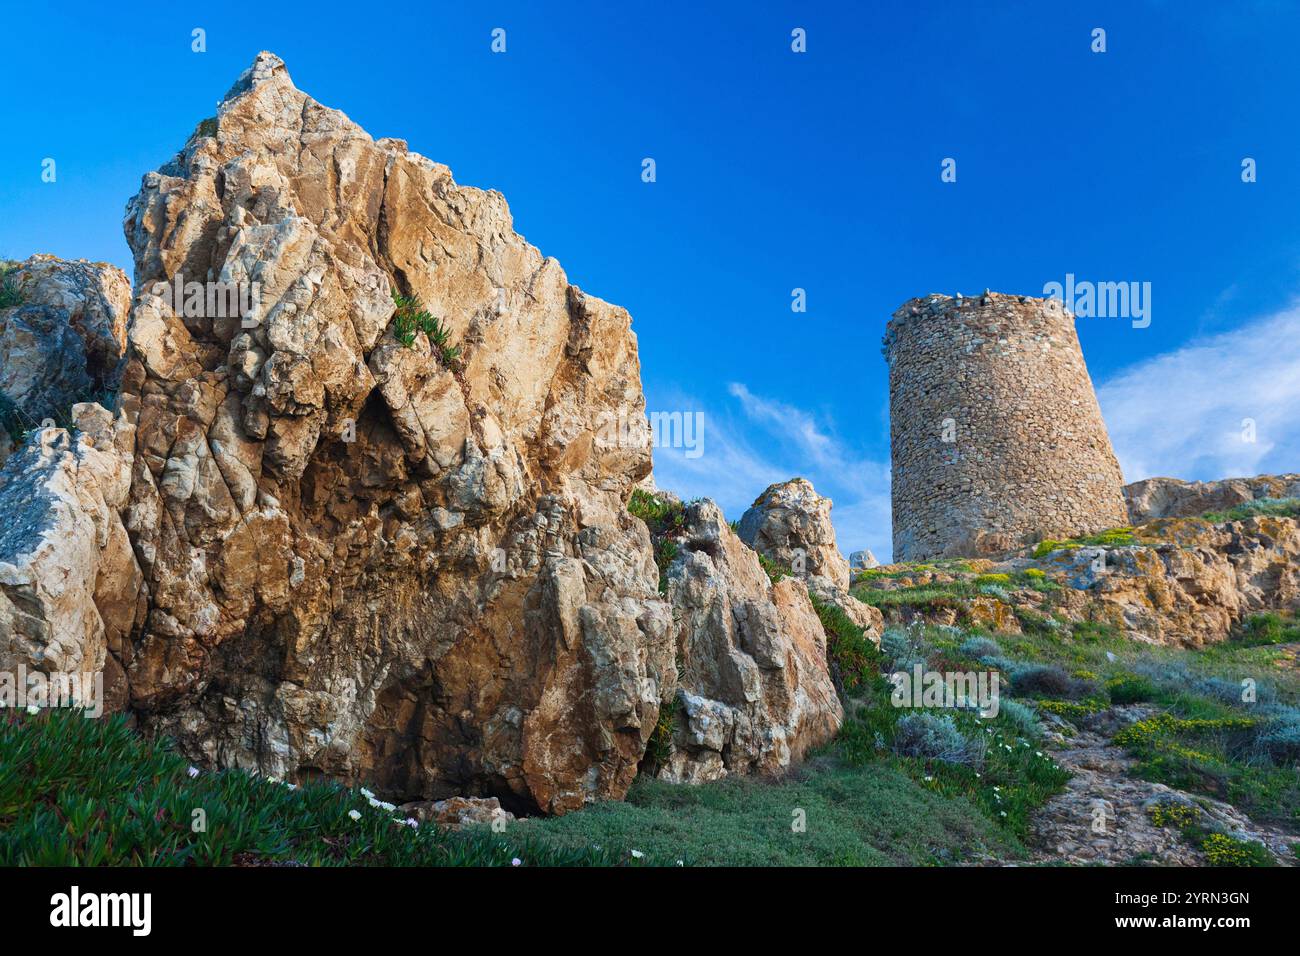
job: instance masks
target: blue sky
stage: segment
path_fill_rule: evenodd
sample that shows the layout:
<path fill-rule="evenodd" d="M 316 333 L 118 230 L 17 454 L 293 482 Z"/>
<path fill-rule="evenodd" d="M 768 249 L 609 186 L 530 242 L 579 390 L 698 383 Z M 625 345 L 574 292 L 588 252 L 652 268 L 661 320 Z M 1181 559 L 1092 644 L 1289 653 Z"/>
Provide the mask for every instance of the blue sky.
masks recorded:
<path fill-rule="evenodd" d="M 650 409 L 705 412 L 704 454 L 656 451 L 660 486 L 716 498 L 734 518 L 771 482 L 802 473 L 833 498 L 841 547 L 889 554 L 887 378 L 879 343 L 888 314 L 911 296 L 984 290 L 1037 294 L 1053 279 L 1151 282 L 1152 324 L 1139 330 L 1123 319 L 1079 319 L 1080 337 L 1127 480 L 1161 474 L 1200 479 L 1300 468 L 1300 126 L 1296 121 L 1300 11 L 1292 1 L 1125 3 L 654 3 L 381 4 L 370 18 L 354 4 L 226 4 L 198 13 L 158 4 L 26 4 L 7 10 L 0 162 L 0 254 L 19 258 L 38 251 L 131 264 L 119 223 L 142 174 L 169 159 L 260 48 L 280 54 L 299 88 L 349 115 L 375 136 L 397 136 L 452 169 L 459 183 L 502 190 L 523 236 L 560 261 L 575 284 L 632 311 Z M 507 53 L 491 53 L 491 30 L 506 29 Z M 1258 182 L 1240 181 L 1244 157 L 1256 159 Z M 806 289 L 807 313 L 791 312 L 792 289 Z M 807 30 L 807 53 L 791 51 L 793 28 Z M 193 28 L 206 30 L 207 53 L 191 52 Z M 957 182 L 941 182 L 941 161 L 956 159 Z M 643 158 L 656 159 L 657 182 L 641 182 Z M 44 158 L 57 160 L 57 182 L 40 181 Z M 1095 27 L 1106 29 L 1106 53 L 1091 52 Z M 1256 421 L 1256 442 L 1242 441 L 1241 419 Z"/>

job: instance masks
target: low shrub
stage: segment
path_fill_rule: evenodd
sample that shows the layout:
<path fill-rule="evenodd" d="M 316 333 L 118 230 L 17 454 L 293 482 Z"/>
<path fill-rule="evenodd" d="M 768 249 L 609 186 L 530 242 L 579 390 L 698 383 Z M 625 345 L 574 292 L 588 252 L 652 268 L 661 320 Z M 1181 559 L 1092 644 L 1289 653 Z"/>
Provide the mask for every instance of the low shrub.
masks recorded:
<path fill-rule="evenodd" d="M 994 657 L 1001 654 L 1001 649 L 997 643 L 991 639 L 983 636 L 972 636 L 961 643 L 957 650 L 958 654 L 964 658 L 977 660 L 989 657 Z"/>
<path fill-rule="evenodd" d="M 1031 707 L 1013 699 L 999 699 L 999 715 L 1007 720 L 1018 733 L 1030 738 L 1038 738 L 1042 732 L 1042 728 L 1035 710 Z"/>
<path fill-rule="evenodd" d="M 1148 679 L 1135 674 L 1125 674 L 1116 676 L 1106 681 L 1105 687 L 1113 704 L 1120 705 L 1126 705 L 1150 701 L 1156 696 L 1157 689 L 1153 683 Z"/>
<path fill-rule="evenodd" d="M 983 740 L 967 738 L 957 727 L 951 715 L 920 712 L 908 714 L 900 718 L 895 726 L 893 750 L 901 756 L 913 757 L 928 760 L 935 760 L 977 768 L 982 766 L 987 746 Z"/>
<path fill-rule="evenodd" d="M 1219 833 L 1212 833 L 1205 838 L 1201 845 L 1209 866 L 1238 867 L 1265 867 L 1274 865 L 1272 856 L 1262 844 L 1256 841 L 1244 841 Z"/>
<path fill-rule="evenodd" d="M 1200 818 L 1200 809 L 1191 805 L 1167 801 L 1160 801 L 1148 807 L 1148 813 L 1154 825 L 1161 827 L 1167 827 L 1181 829 L 1196 825 Z"/>
<path fill-rule="evenodd" d="M 1077 698 L 1085 696 L 1090 689 L 1087 682 L 1071 677 L 1060 666 L 1051 664 L 1025 664 L 1015 669 L 1011 675 L 1011 690 L 1014 695 L 1024 697 L 1055 698 Z"/>
<path fill-rule="evenodd" d="M 1254 741 L 1256 751 L 1278 765 L 1288 765 L 1300 762 L 1300 714 L 1293 711 L 1267 720 L 1258 726 Z"/>

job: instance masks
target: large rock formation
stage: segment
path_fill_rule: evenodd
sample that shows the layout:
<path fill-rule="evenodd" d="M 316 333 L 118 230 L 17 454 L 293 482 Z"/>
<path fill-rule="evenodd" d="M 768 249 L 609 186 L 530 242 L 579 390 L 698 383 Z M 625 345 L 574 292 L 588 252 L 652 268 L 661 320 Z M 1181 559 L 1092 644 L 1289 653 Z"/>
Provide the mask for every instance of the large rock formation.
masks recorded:
<path fill-rule="evenodd" d="M 98 398 L 115 388 L 125 346 L 127 320 L 132 292 L 126 275 L 114 266 L 82 260 L 68 261 L 48 255 L 35 255 L 5 271 L 5 283 L 17 302 L 0 310 L 0 420 L 0 429 L 33 430 L 49 419 L 66 424 L 72 405 Z M 0 464 L 7 457 L 13 446 L 8 433 L 0 442 Z"/>
<path fill-rule="evenodd" d="M 714 502 L 703 500 L 686 506 L 677 557 L 667 570 L 667 592 L 680 628 L 681 688 L 670 755 L 664 759 L 658 775 L 670 780 L 700 782 L 735 773 L 773 773 L 787 768 L 808 750 L 832 739 L 844 718 L 827 666 L 826 636 L 802 580 L 788 576 L 772 584 L 755 555 L 732 531 Z"/>
<path fill-rule="evenodd" d="M 664 701 L 677 691 L 671 616 L 660 595 L 646 527 L 625 512 L 630 488 L 651 470 L 649 447 L 597 441 L 606 421 L 644 414 L 636 346 L 627 312 L 584 294 L 516 232 L 501 194 L 458 186 L 448 170 L 391 139 L 374 140 L 350 120 L 296 90 L 279 58 L 263 52 L 171 164 L 146 176 L 123 224 L 136 261 L 136 290 L 121 405 L 138 434 L 126 522 L 144 571 L 148 616 L 123 658 L 132 706 L 194 756 L 290 778 L 319 774 L 362 780 L 402 799 L 492 793 L 518 808 L 560 812 L 627 790 Z M 394 295 L 417 296 L 448 331 L 460 355 L 395 322 Z M 213 310 L 174 293 L 194 281 L 249 293 L 236 309 Z"/>
<path fill-rule="evenodd" d="M 850 566 L 839 550 L 830 514 L 832 506 L 831 499 L 818 495 L 811 483 L 802 477 L 769 486 L 745 513 L 738 525 L 738 534 L 745 543 L 780 568 L 791 571 L 805 583 L 811 596 L 822 603 L 836 605 L 874 641 L 879 642 L 882 625 L 882 613 L 853 597 L 848 591 L 851 575 Z"/>
<path fill-rule="evenodd" d="M 1131 524 L 1140 524 L 1162 518 L 1193 517 L 1212 511 L 1224 511 L 1253 500 L 1300 497 L 1300 474 L 1263 475 L 1252 478 L 1233 478 L 1207 482 L 1190 482 L 1172 478 L 1154 477 L 1127 485 L 1123 488 Z"/>
<path fill-rule="evenodd" d="M 72 409 L 76 432 L 54 427 L 37 430 L 30 441 L 0 471 L 0 642 L 0 671 L 13 674 L 21 668 L 48 675 L 57 672 L 78 677 L 78 699 L 84 704 L 119 710 L 126 700 L 123 676 L 117 661 L 145 610 L 139 598 L 142 577 L 119 514 L 130 489 L 133 428 L 95 404 L 79 404 Z M 85 674 L 102 675 L 103 687 L 93 692 L 81 679 Z"/>
<path fill-rule="evenodd" d="M 768 486 L 742 517 L 737 528 L 741 539 L 752 548 L 783 567 L 808 576 L 825 576 L 839 588 L 848 588 L 850 581 L 849 563 L 839 551 L 830 515 L 832 504 L 830 499 L 818 495 L 810 482 L 801 477 Z"/>

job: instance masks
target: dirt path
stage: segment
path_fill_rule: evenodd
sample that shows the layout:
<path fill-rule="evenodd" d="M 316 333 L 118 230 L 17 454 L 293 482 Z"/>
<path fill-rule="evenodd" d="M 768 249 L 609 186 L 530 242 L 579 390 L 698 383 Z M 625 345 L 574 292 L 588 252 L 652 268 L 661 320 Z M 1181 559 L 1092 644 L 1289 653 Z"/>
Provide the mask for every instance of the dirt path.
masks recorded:
<path fill-rule="evenodd" d="M 1134 864 L 1206 866 L 1203 852 L 1186 842 L 1177 826 L 1155 826 L 1148 809 L 1159 802 L 1199 807 L 1202 825 L 1208 829 L 1220 829 L 1239 839 L 1259 841 L 1269 848 L 1280 865 L 1293 866 L 1296 859 L 1291 847 L 1300 838 L 1275 828 L 1257 824 L 1227 803 L 1130 776 L 1135 762 L 1109 740 L 1120 728 L 1155 712 L 1148 706 L 1115 707 L 1088 719 L 1070 736 L 1071 725 L 1062 721 L 1048 727 L 1045 738 L 1055 760 L 1074 774 L 1065 791 L 1040 808 L 1031 826 L 1030 845 L 1036 848 L 1032 860 L 1043 863 L 1125 865 Z"/>

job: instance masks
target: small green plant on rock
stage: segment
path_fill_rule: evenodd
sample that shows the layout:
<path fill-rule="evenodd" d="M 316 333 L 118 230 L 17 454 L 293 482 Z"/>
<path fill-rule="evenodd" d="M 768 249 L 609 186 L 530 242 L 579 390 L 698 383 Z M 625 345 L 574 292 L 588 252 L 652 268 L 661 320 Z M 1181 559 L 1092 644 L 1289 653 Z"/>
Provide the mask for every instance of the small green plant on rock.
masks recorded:
<path fill-rule="evenodd" d="M 18 284 L 15 274 L 19 267 L 19 262 L 0 262 L 0 309 L 15 307 L 24 303 L 24 297 Z"/>
<path fill-rule="evenodd" d="M 393 299 L 397 309 L 395 320 L 394 336 L 399 343 L 408 348 L 414 345 L 417 333 L 423 332 L 446 366 L 452 368 L 460 357 L 460 347 L 450 345 L 450 332 L 438 317 L 434 317 L 424 307 L 419 297 L 414 295 L 406 296 L 394 293 Z"/>
<path fill-rule="evenodd" d="M 1148 814 L 1155 826 L 1173 828 L 1181 830 L 1197 824 L 1200 818 L 1200 812 L 1197 807 L 1185 804 L 1165 801 L 1161 801 L 1154 804 L 1148 808 Z"/>

